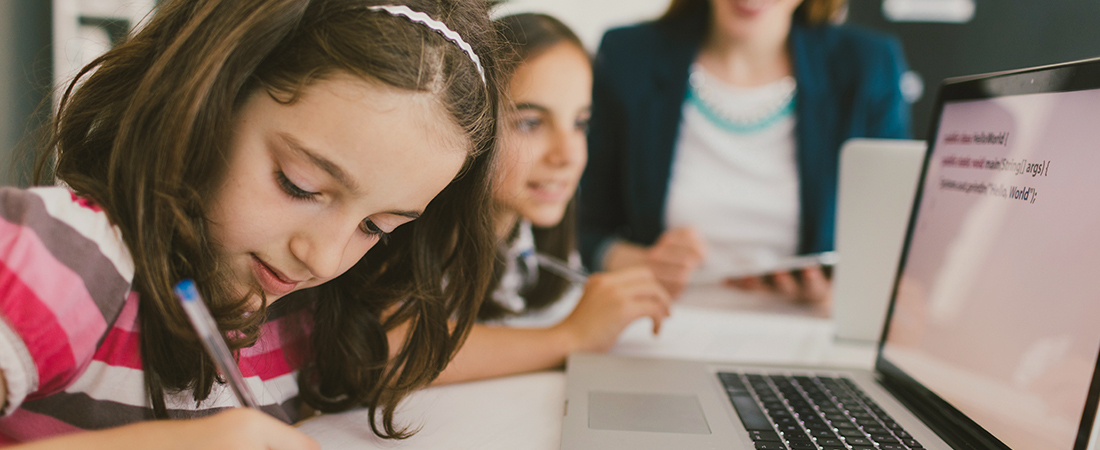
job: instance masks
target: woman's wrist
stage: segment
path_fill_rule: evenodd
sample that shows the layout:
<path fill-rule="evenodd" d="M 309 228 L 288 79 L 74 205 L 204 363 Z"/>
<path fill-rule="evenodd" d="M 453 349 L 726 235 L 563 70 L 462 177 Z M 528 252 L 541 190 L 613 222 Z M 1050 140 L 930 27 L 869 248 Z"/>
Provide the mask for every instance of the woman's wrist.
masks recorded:
<path fill-rule="evenodd" d="M 645 260 L 647 248 L 643 247 L 639 245 L 620 240 L 610 245 L 604 255 L 603 268 L 609 271 L 638 266 L 645 264 Z"/>

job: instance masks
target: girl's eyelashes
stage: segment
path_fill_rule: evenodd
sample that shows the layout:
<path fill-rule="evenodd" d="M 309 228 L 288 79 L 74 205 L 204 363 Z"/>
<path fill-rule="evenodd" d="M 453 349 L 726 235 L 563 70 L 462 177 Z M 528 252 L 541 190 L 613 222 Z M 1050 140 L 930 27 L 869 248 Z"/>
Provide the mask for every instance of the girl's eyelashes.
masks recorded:
<path fill-rule="evenodd" d="M 518 131 L 522 133 L 532 133 L 537 131 L 544 125 L 545 121 L 542 117 L 527 117 L 525 118 L 518 118 L 513 121 L 513 127 Z M 587 115 L 579 117 L 574 121 L 574 128 L 580 131 L 587 132 L 589 126 L 590 116 Z"/>
<path fill-rule="evenodd" d="M 289 196 L 296 199 L 307 200 L 313 200 L 321 193 L 307 191 L 299 187 L 289 180 L 283 171 L 276 171 L 276 179 L 281 189 Z M 370 219 L 364 219 L 360 225 L 360 231 L 369 236 L 377 236 L 380 242 L 384 244 L 388 243 L 389 237 L 389 233 L 385 232 Z"/>
<path fill-rule="evenodd" d="M 514 126 L 516 130 L 525 133 L 529 133 L 536 130 L 541 126 L 543 122 L 541 118 L 533 117 L 526 118 L 520 118 L 515 121 Z"/>
<path fill-rule="evenodd" d="M 286 194 L 295 199 L 310 200 L 315 198 L 320 193 L 307 191 L 302 189 L 289 180 L 283 171 L 276 171 L 276 180 L 280 187 Z"/>
<path fill-rule="evenodd" d="M 378 236 L 381 243 L 386 245 L 388 242 L 390 233 L 385 232 L 370 219 L 364 219 L 360 226 L 361 231 L 365 234 L 371 236 Z"/>
<path fill-rule="evenodd" d="M 579 118 L 575 121 L 574 125 L 576 129 L 583 132 L 587 132 L 589 127 L 590 119 L 588 115 L 583 117 Z"/>

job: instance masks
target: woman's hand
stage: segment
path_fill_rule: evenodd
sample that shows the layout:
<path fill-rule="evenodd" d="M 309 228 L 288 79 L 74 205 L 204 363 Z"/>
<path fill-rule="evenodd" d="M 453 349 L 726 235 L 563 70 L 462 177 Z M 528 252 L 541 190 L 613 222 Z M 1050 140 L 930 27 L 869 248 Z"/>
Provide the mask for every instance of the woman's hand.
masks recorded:
<path fill-rule="evenodd" d="M 658 280 L 672 297 L 678 297 L 690 280 L 692 275 L 705 258 L 707 252 L 705 243 L 699 234 L 694 229 L 686 227 L 668 229 L 659 237 L 656 243 L 648 248 L 622 242 L 613 245 L 605 259 L 605 266 L 610 270 L 641 265 L 649 267 Z"/>
<path fill-rule="evenodd" d="M 85 449 L 126 449 L 130 448 L 185 449 L 296 450 L 316 450 L 321 447 L 310 437 L 266 414 L 256 410 L 240 408 L 222 412 L 205 418 L 190 420 L 149 421 L 101 431 L 78 433 L 31 443 L 18 449 L 33 450 L 80 448 Z"/>
<path fill-rule="evenodd" d="M 662 319 L 669 316 L 672 299 L 666 290 L 650 270 L 645 267 L 635 267 L 618 271 L 593 274 L 588 279 L 582 297 L 572 313 L 555 328 L 569 336 L 571 351 L 605 352 L 614 345 L 622 331 L 631 323 L 640 317 L 650 317 L 653 321 L 653 333 L 658 333 Z"/>
<path fill-rule="evenodd" d="M 786 297 L 817 306 L 828 306 L 831 302 L 831 282 L 825 274 L 821 266 L 799 269 L 797 276 L 794 272 L 778 272 L 764 276 L 724 280 L 727 286 L 750 291 L 772 292 Z"/>

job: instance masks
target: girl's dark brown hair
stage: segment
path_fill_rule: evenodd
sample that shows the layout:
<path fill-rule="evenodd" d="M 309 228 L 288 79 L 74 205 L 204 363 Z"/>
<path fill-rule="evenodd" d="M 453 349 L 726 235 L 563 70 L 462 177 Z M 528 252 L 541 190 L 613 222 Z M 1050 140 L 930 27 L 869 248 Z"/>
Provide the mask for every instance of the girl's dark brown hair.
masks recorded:
<path fill-rule="evenodd" d="M 509 80 L 519 66 L 560 43 L 567 43 L 586 53 L 583 43 L 570 28 L 558 20 L 545 14 L 524 13 L 497 18 L 493 23 L 502 40 L 503 51 L 501 56 L 502 80 Z M 568 260 L 576 247 L 576 209 L 575 199 L 568 204 L 562 219 L 557 225 L 545 228 L 532 227 L 537 251 L 557 257 L 562 260 Z M 528 310 L 538 310 L 546 307 L 558 300 L 570 286 L 570 282 L 562 277 L 540 268 L 537 283 L 518 293 L 524 298 Z M 513 313 L 488 297 L 482 304 L 479 313 L 479 320 L 499 319 Z M 503 248 L 498 251 L 489 292 L 495 290 L 503 276 L 506 262 Z M 516 229 L 509 236 L 508 243 L 516 237 Z"/>
<path fill-rule="evenodd" d="M 796 20 L 811 26 L 828 24 L 839 16 L 847 4 L 849 0 L 803 0 L 795 11 L 794 16 Z M 710 0 L 672 0 L 669 7 L 659 20 L 664 21 L 673 20 L 702 11 L 710 12 Z"/>
<path fill-rule="evenodd" d="M 396 230 L 389 244 L 373 249 L 359 264 L 330 283 L 296 295 L 312 309 L 311 358 L 298 374 L 301 399 L 323 412 L 366 406 L 370 410 L 372 431 L 385 438 L 406 438 L 412 432 L 393 423 L 395 405 L 407 392 L 431 382 L 445 367 L 471 328 L 492 272 L 493 236 L 487 217 L 490 205 L 490 169 L 495 146 L 498 97 L 495 39 L 485 3 L 479 0 L 403 0 L 399 2 L 445 23 L 468 42 L 484 64 L 487 83 L 483 83 L 469 57 L 458 46 L 422 24 L 368 8 L 379 0 L 165 0 L 142 30 L 83 69 L 66 91 L 51 129 L 51 142 L 38 161 L 36 184 L 58 180 L 99 204 L 120 230 L 136 265 L 134 288 L 140 295 L 139 318 L 146 389 L 157 417 L 166 417 L 165 393 L 191 389 L 197 402 L 206 399 L 218 377 L 170 290 L 182 278 L 194 278 L 223 331 L 229 332 L 231 349 L 254 344 L 267 310 L 245 315 L 248 301 L 231 293 L 216 248 L 207 235 L 206 205 L 226 173 L 233 117 L 248 95 L 262 89 L 274 98 L 294 102 L 303 87 L 337 73 L 347 73 L 404 89 L 432 93 L 470 139 L 469 156 L 461 174 L 433 200 L 419 219 Z M 385 333 L 407 323 L 407 338 L 392 360 Z"/>

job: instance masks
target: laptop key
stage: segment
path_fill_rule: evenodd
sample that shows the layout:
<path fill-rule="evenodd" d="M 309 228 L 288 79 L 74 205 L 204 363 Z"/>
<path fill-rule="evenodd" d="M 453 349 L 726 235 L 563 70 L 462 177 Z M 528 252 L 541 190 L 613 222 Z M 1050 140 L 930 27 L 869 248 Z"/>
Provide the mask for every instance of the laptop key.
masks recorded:
<path fill-rule="evenodd" d="M 759 441 L 773 441 L 777 442 L 781 441 L 780 436 L 774 431 L 753 430 L 749 432 L 750 437 L 754 442 Z"/>
<path fill-rule="evenodd" d="M 891 435 L 887 434 L 880 434 L 872 433 L 871 437 L 876 443 L 883 444 L 901 444 L 896 438 Z"/>
<path fill-rule="evenodd" d="M 783 436 L 785 440 L 788 444 L 799 443 L 812 443 L 813 441 L 807 436 L 803 434 L 788 434 Z"/>
<path fill-rule="evenodd" d="M 903 439 L 902 442 L 907 446 L 914 449 L 921 449 L 925 448 L 917 441 L 912 439 Z"/>
<path fill-rule="evenodd" d="M 723 384 L 727 390 L 734 389 L 742 391 L 746 390 L 746 388 L 739 376 L 735 373 L 722 372 L 718 374 Z"/>
<path fill-rule="evenodd" d="M 730 398 L 743 424 L 747 430 L 772 430 L 773 428 L 767 418 L 757 405 L 751 396 L 747 395 L 729 395 Z"/>
<path fill-rule="evenodd" d="M 807 405 L 799 408 L 791 408 L 801 417 L 814 417 L 818 416 L 816 412 L 811 406 Z"/>
<path fill-rule="evenodd" d="M 787 425 L 778 427 L 779 431 L 783 433 L 788 436 L 805 436 L 805 434 L 800 426 L 794 425 Z"/>
<path fill-rule="evenodd" d="M 880 423 L 873 417 L 853 417 L 853 421 L 857 424 L 862 427 L 872 427 L 881 428 Z"/>
<path fill-rule="evenodd" d="M 806 421 L 803 425 L 806 429 L 812 432 L 821 431 L 833 432 L 833 428 L 827 424 L 823 422 L 813 421 Z"/>
<path fill-rule="evenodd" d="M 758 450 L 788 450 L 786 446 L 780 442 L 761 441 L 759 442 L 755 442 L 755 448 Z"/>
<path fill-rule="evenodd" d="M 786 415 L 788 416 L 779 416 L 773 415 L 772 417 L 774 423 L 781 427 L 789 425 L 796 425 L 800 422 L 792 416 Z"/>
<path fill-rule="evenodd" d="M 844 421 L 845 422 L 837 421 L 832 421 L 831 424 L 833 428 L 840 429 L 856 429 L 857 427 L 856 425 L 850 422 Z"/>

